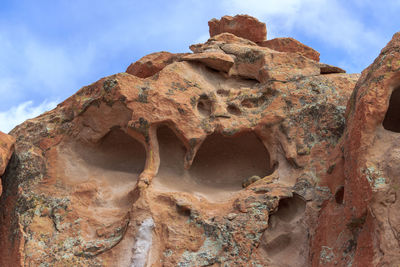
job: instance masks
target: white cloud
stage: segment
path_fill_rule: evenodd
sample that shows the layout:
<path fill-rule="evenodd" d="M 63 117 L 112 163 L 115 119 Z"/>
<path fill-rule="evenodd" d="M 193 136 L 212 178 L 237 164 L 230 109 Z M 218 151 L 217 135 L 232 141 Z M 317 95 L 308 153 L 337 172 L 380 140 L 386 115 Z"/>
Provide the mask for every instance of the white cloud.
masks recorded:
<path fill-rule="evenodd" d="M 203 34 L 197 38 L 194 42 L 194 44 L 204 43 L 208 40 L 210 36 L 209 37 L 209 33 L 205 33 L 207 34 Z"/>
<path fill-rule="evenodd" d="M 245 1 L 239 0 L 224 0 L 223 4 L 226 9 L 233 14 L 239 13 L 247 13 L 257 17 L 261 20 L 266 22 L 269 38 L 269 40 L 271 35 L 280 37 L 298 35 L 304 36 L 310 40 L 315 40 L 327 50 L 331 50 L 334 54 L 336 49 L 345 54 L 347 65 L 354 67 L 350 71 L 364 69 L 368 63 L 370 63 L 387 41 L 382 32 L 382 27 L 371 27 L 371 22 L 364 17 L 373 12 L 374 8 L 368 4 L 363 4 L 361 9 L 361 3 L 356 4 L 337 0 L 249 0 Z"/>
<path fill-rule="evenodd" d="M 11 130 L 16 126 L 28 119 L 33 118 L 41 114 L 46 111 L 53 109 L 58 104 L 54 101 L 50 101 L 52 102 L 45 101 L 40 104 L 36 106 L 34 105 L 33 101 L 27 101 L 15 106 L 11 107 L 10 109 L 2 112 L 0 112 L 0 131 L 7 133 Z"/>
<path fill-rule="evenodd" d="M 239 0 L 229 1 L 225 1 L 226 8 L 232 12 L 236 11 L 249 13 L 266 20 L 268 29 L 274 31 L 278 31 L 284 35 L 294 31 L 300 31 L 313 37 L 316 37 L 336 47 L 342 47 L 351 52 L 357 51 L 364 43 L 371 44 L 376 44 L 380 36 L 366 27 L 353 11 L 346 7 L 337 0 L 252 0 L 243 1 Z"/>

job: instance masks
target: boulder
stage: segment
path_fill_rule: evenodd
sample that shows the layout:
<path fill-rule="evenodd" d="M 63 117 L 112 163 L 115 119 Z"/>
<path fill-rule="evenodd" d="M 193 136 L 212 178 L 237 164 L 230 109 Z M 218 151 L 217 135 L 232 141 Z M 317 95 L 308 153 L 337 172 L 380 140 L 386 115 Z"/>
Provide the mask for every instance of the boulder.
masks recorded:
<path fill-rule="evenodd" d="M 277 38 L 265 41 L 258 42 L 258 46 L 259 45 L 263 47 L 267 47 L 276 51 L 283 52 L 297 53 L 315 61 L 319 62 L 320 58 L 320 53 L 308 46 L 292 38 L 288 37 L 284 38 Z"/>
<path fill-rule="evenodd" d="M 157 73 L 161 70 L 166 66 L 174 62 L 179 60 L 185 54 L 175 54 L 163 51 L 162 52 L 158 52 L 147 55 L 143 57 L 137 61 L 133 63 L 127 68 L 126 73 L 142 78 L 150 77 Z"/>
<path fill-rule="evenodd" d="M 233 17 L 229 16 L 224 16 L 219 20 L 214 18 L 208 22 L 209 28 L 210 37 L 223 33 L 231 33 L 239 37 L 241 37 L 257 43 L 266 40 L 267 35 L 267 31 L 265 23 L 259 22 L 256 18 L 246 15 L 237 15 Z"/>

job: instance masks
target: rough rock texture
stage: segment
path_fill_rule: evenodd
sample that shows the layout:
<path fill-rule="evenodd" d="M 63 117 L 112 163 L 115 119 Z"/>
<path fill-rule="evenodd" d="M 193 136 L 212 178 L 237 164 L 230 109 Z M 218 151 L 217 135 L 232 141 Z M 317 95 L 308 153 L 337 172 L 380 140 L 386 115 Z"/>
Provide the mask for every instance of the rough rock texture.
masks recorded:
<path fill-rule="evenodd" d="M 346 71 L 338 67 L 323 63 L 321 63 L 319 64 L 320 68 L 320 73 L 323 74 L 340 73 L 346 73 Z"/>
<path fill-rule="evenodd" d="M 15 152 L 3 177 L 4 191 L 0 201 L 0 266 L 351 266 L 390 266 L 398 263 L 398 201 L 398 138 L 400 114 L 399 35 L 395 36 L 376 61 L 362 75 L 341 73 L 332 66 L 323 64 L 297 53 L 276 51 L 230 33 L 222 32 L 202 44 L 191 45 L 191 55 L 160 53 L 144 57 L 128 71 L 103 78 L 81 89 L 54 109 L 16 127 L 10 134 L 16 139 Z"/>
<path fill-rule="evenodd" d="M 137 61 L 133 63 L 127 68 L 126 73 L 134 75 L 141 78 L 146 78 L 152 76 L 161 70 L 166 66 L 176 61 L 179 61 L 181 57 L 186 54 L 173 54 L 168 52 L 162 51 L 163 52 L 158 52 L 147 55 L 143 57 Z"/>
<path fill-rule="evenodd" d="M 8 163 L 14 151 L 14 147 L 15 139 L 11 136 L 4 133 L 0 131 L 0 197 L 2 193 L 2 188 L 1 177 L 4 173 L 6 169 Z"/>
<path fill-rule="evenodd" d="M 272 49 L 280 52 L 284 52 L 297 53 L 315 61 L 319 61 L 320 53 L 315 50 L 312 48 L 303 44 L 295 39 L 286 37 L 287 38 L 277 38 L 265 41 L 259 42 L 258 41 L 258 45 Z"/>
<path fill-rule="evenodd" d="M 219 20 L 214 18 L 208 22 L 209 28 L 209 32 L 211 37 L 225 32 L 234 34 L 235 35 L 252 41 L 257 43 L 266 40 L 267 36 L 267 31 L 265 23 L 259 22 L 256 18 L 246 15 L 237 15 L 234 17 L 228 16 L 224 16 Z"/>
<path fill-rule="evenodd" d="M 323 208 L 318 224 L 317 234 L 313 241 L 312 252 L 312 260 L 313 266 L 399 266 L 400 262 L 400 174 L 400 134 L 400 33 L 396 33 L 372 65 L 363 71 L 348 103 L 346 113 L 347 127 L 344 136 L 332 158 L 336 158 L 331 164 L 331 174 L 325 181 L 336 194 Z"/>

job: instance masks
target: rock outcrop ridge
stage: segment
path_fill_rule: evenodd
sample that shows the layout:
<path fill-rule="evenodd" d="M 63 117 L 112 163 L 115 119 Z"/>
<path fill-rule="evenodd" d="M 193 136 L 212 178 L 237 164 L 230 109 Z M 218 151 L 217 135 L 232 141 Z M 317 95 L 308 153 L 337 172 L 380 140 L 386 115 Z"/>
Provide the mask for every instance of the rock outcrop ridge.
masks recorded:
<path fill-rule="evenodd" d="M 15 140 L 15 150 L 3 178 L 4 187 L 0 202 L 0 266 L 297 266 L 384 266 L 398 260 L 396 176 L 398 119 L 399 55 L 399 35 L 395 36 L 375 62 L 360 75 L 344 73 L 340 68 L 319 62 L 319 53 L 291 38 L 266 39 L 266 26 L 255 18 L 239 15 L 210 21 L 210 38 L 206 43 L 191 45 L 191 54 L 153 53 L 130 65 L 125 72 L 109 76 L 83 88 L 52 110 L 21 124 L 9 133 Z"/>

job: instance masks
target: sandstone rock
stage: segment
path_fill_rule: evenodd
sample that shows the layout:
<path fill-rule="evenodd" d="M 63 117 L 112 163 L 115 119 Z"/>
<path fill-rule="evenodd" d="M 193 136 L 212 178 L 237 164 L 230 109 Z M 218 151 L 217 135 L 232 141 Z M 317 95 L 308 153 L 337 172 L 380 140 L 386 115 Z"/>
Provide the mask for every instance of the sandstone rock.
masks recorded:
<path fill-rule="evenodd" d="M 254 79 L 260 82 L 275 81 L 285 81 L 299 79 L 303 77 L 319 75 L 320 73 L 320 68 L 316 62 L 297 54 L 293 54 L 277 52 L 270 49 L 256 46 L 252 46 L 233 44 L 222 44 L 221 49 L 227 54 L 235 56 L 235 63 L 230 72 L 230 75 L 234 76 L 238 76 L 250 79 Z"/>
<path fill-rule="evenodd" d="M 230 56 L 224 53 L 220 52 L 203 52 L 205 53 L 193 54 L 182 57 L 182 60 L 187 61 L 201 62 L 203 64 L 213 69 L 224 72 L 229 72 L 230 68 L 233 66 L 234 62 L 233 58 Z"/>
<path fill-rule="evenodd" d="M 220 46 L 223 44 L 239 44 L 244 45 L 257 46 L 257 44 L 249 40 L 235 36 L 235 35 L 228 33 L 222 33 L 220 34 L 210 38 L 206 43 L 202 44 L 195 44 L 190 46 L 190 50 L 191 50 L 195 53 L 199 53 L 207 51 L 221 51 Z"/>
<path fill-rule="evenodd" d="M 54 109 L 19 125 L 9 134 L 17 140 L 9 169 L 3 176 L 4 191 L 0 201 L 0 266 L 134 266 L 209 266 L 221 264 L 228 266 L 384 266 L 399 263 L 399 206 L 398 194 L 400 165 L 399 131 L 400 81 L 400 34 L 396 35 L 373 64 L 360 75 L 342 73 L 335 67 L 317 62 L 303 54 L 274 50 L 228 33 L 222 33 L 209 39 L 206 43 L 192 46 L 193 55 L 151 54 L 134 68 L 136 74 L 122 73 L 106 77 L 81 89 Z M 251 179 L 242 188 L 245 177 L 264 177 Z M 156 71 L 146 66 L 157 65 Z"/>
<path fill-rule="evenodd" d="M 134 75 L 141 78 L 146 78 L 152 76 L 157 73 L 161 70 L 166 66 L 174 62 L 179 60 L 184 54 L 173 54 L 168 52 L 159 52 L 153 53 L 143 57 L 137 61 L 133 63 L 127 68 L 126 73 Z"/>
<path fill-rule="evenodd" d="M 320 53 L 308 46 L 307 46 L 300 42 L 292 38 L 277 38 L 269 40 L 260 42 L 259 40 L 258 45 L 265 47 L 281 52 L 286 52 L 297 53 L 315 61 L 319 61 Z"/>
<path fill-rule="evenodd" d="M 346 73 L 346 71 L 338 67 L 327 64 L 321 63 L 319 64 L 320 68 L 320 73 L 323 74 L 342 73 Z"/>
<path fill-rule="evenodd" d="M 259 22 L 256 18 L 246 15 L 237 15 L 234 17 L 228 16 L 224 16 L 219 20 L 213 19 L 208 22 L 210 35 L 212 37 L 219 34 L 227 32 L 246 39 L 250 40 L 254 42 L 261 42 L 265 40 L 267 36 L 267 32 L 265 23 Z"/>
<path fill-rule="evenodd" d="M 14 151 L 14 146 L 15 140 L 13 137 L 2 132 L 0 132 L 0 196 L 2 192 L 1 176 L 4 174 L 8 163 Z"/>
<path fill-rule="evenodd" d="M 314 266 L 332 266 L 344 266 L 350 264 L 354 266 L 397 266 L 400 262 L 399 230 L 400 215 L 399 210 L 400 202 L 398 198 L 399 170 L 399 127 L 400 115 L 399 111 L 400 63 L 400 33 L 396 33 L 372 65 L 363 71 L 359 80 L 348 103 L 346 112 L 347 116 L 346 128 L 344 137 L 337 152 L 339 160 L 335 171 L 337 175 L 332 174 L 328 179 L 338 179 L 343 176 L 342 186 L 336 188 L 336 197 L 329 201 L 321 212 L 316 235 L 313 242 L 312 250 Z"/>

